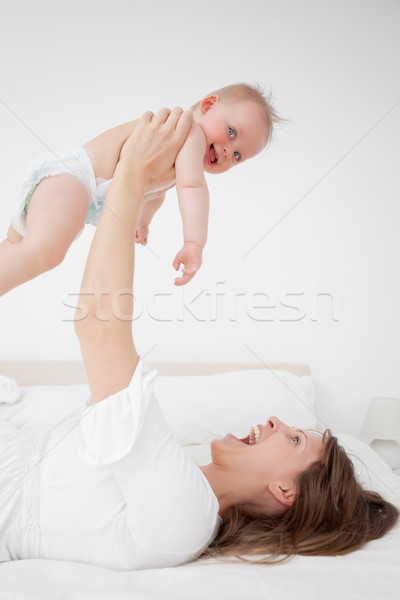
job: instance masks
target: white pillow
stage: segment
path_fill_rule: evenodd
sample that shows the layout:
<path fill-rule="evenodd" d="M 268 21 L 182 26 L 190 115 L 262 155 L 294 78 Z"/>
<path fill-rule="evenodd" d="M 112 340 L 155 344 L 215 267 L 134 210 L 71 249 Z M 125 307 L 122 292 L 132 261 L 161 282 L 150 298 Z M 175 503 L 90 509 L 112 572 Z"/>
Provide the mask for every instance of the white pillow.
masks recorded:
<path fill-rule="evenodd" d="M 316 428 L 317 420 L 313 413 L 314 397 L 314 386 L 310 376 L 299 377 L 286 371 L 246 370 L 205 376 L 158 376 L 155 385 L 155 393 L 166 419 L 174 434 L 183 445 L 209 443 L 212 439 L 223 436 L 229 432 L 242 437 L 247 435 L 251 425 L 264 424 L 269 416 L 274 415 L 289 424 L 304 428 Z M 53 428 L 67 419 L 81 414 L 86 400 L 89 395 L 88 384 L 63 386 L 26 386 L 20 388 L 21 398 L 14 404 L 0 404 L 0 419 L 5 419 L 19 428 L 30 429 Z"/>
<path fill-rule="evenodd" d="M 316 428 L 317 420 L 313 410 L 315 394 L 311 376 L 300 377 L 286 371 L 254 370 L 244 370 L 203 376 L 181 376 L 171 377 L 159 376 L 155 383 L 155 394 L 159 401 L 162 410 L 175 435 L 183 445 L 210 443 L 214 438 L 222 437 L 229 432 L 240 437 L 247 436 L 250 426 L 266 422 L 267 418 L 274 415 L 290 425 L 295 425 L 301 428 Z"/>
<path fill-rule="evenodd" d="M 386 499 L 394 504 L 400 509 L 400 477 L 396 475 L 390 467 L 380 455 L 364 442 L 348 434 L 336 434 L 341 444 L 352 460 L 357 478 L 363 488 L 375 491 L 379 493 Z M 398 525 L 400 529 L 400 520 Z"/>

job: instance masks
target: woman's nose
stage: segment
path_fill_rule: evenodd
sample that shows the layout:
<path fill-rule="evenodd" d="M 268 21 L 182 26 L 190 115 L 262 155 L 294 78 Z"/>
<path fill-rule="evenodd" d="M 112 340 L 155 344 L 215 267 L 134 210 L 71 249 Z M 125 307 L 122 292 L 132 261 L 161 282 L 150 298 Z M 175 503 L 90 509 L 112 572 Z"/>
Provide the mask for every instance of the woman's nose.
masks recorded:
<path fill-rule="evenodd" d="M 280 422 L 275 416 L 269 418 L 266 425 L 268 429 L 273 430 L 277 430 Z"/>

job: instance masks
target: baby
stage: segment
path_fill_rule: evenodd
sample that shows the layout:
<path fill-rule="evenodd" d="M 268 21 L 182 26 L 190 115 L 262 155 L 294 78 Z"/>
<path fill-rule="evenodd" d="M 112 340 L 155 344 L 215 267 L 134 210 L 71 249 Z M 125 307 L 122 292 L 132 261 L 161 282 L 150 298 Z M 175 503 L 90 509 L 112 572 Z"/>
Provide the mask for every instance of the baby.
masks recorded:
<path fill-rule="evenodd" d="M 0 245 L 0 295 L 60 264 L 73 240 L 79 236 L 85 223 L 97 224 L 102 210 L 123 145 L 134 129 L 138 121 L 132 121 L 108 130 L 90 141 L 82 147 L 61 156 L 42 157 L 32 164 L 22 184 L 18 209 L 13 217 L 5 240 Z M 140 211 L 136 233 L 136 243 L 147 244 L 149 223 L 164 201 L 166 190 L 176 185 L 178 200 L 183 226 L 183 245 L 172 262 L 176 271 L 183 265 L 182 276 L 175 279 L 175 285 L 183 285 L 189 282 L 200 267 L 207 236 L 209 204 L 209 195 L 204 173 L 222 173 L 256 155 L 265 147 L 271 138 L 273 125 L 278 119 L 273 107 L 257 88 L 243 83 L 222 88 L 208 95 L 193 107 L 193 125 L 176 161 L 176 181 L 162 181 L 146 191 Z"/>

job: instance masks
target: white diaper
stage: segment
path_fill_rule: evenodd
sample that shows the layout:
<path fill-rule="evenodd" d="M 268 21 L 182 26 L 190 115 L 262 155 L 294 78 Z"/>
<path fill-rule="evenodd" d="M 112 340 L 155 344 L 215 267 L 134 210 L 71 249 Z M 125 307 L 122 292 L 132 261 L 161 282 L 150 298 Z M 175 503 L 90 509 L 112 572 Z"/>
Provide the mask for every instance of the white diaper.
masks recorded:
<path fill-rule="evenodd" d="M 13 226 L 20 235 L 26 236 L 26 220 L 31 197 L 36 187 L 43 178 L 64 174 L 70 174 L 76 177 L 85 187 L 89 196 L 89 207 L 85 222 L 94 225 L 98 224 L 105 201 L 113 179 L 107 180 L 100 178 L 96 178 L 89 156 L 84 148 L 81 147 L 58 156 L 54 154 L 40 157 L 33 161 L 24 175 L 16 200 L 17 208 L 11 220 Z M 145 189 L 144 201 L 160 198 L 164 193 L 174 185 L 176 181 L 172 180 Z"/>
<path fill-rule="evenodd" d="M 41 180 L 46 177 L 64 174 L 70 174 L 76 177 L 85 187 L 89 196 L 89 209 L 85 222 L 97 225 L 112 180 L 96 178 L 90 159 L 85 149 L 81 147 L 58 156 L 54 154 L 40 157 L 33 162 L 25 173 L 18 194 L 16 211 L 11 221 L 12 225 L 20 235 L 25 236 L 26 232 L 26 220 L 29 204 L 34 190 Z"/>

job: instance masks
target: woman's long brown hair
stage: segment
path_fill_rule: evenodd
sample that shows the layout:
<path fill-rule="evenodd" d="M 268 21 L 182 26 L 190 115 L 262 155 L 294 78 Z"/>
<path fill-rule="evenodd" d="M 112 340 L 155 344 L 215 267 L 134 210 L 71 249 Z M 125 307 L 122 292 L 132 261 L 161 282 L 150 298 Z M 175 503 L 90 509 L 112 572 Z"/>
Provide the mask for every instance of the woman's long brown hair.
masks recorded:
<path fill-rule="evenodd" d="M 296 481 L 296 500 L 286 512 L 279 516 L 252 514 L 237 505 L 229 507 L 223 514 L 223 523 L 217 536 L 203 555 L 203 557 L 264 555 L 258 563 L 267 563 L 281 562 L 296 554 L 307 555 L 336 555 L 345 554 L 360 548 L 368 541 L 381 537 L 396 523 L 400 512 L 395 506 L 381 497 L 378 493 L 363 489 L 356 480 L 352 461 L 328 429 L 323 436 L 324 452 L 321 460 L 312 464 L 308 470 L 300 474 Z"/>

